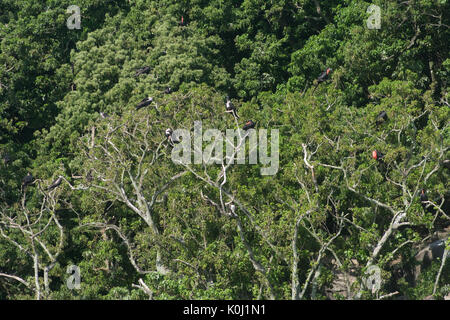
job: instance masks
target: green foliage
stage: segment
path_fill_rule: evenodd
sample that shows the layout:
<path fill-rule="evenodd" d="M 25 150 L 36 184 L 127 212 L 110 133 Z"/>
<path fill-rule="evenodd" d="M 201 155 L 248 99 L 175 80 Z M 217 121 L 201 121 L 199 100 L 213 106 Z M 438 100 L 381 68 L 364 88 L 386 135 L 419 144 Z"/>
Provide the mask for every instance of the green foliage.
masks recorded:
<path fill-rule="evenodd" d="M 0 2 L 0 272 L 19 278 L 0 276 L 0 299 L 286 299 L 377 298 L 395 291 L 408 299 L 422 299 L 432 294 L 442 259 L 435 259 L 417 275 L 417 254 L 423 247 L 422 242 L 449 229 L 449 179 L 450 133 L 449 82 L 449 1 L 425 0 L 410 2 L 348 0 L 344 1 L 286 0 L 276 1 L 248 0 L 174 1 L 138 0 L 124 1 L 80 0 L 82 30 L 66 28 L 68 0 L 8 1 Z M 266 165 L 230 165 L 224 174 L 221 164 L 182 166 L 171 161 L 172 147 L 164 135 L 166 128 L 189 130 L 193 141 L 194 121 L 202 121 L 203 131 L 241 128 L 247 119 L 255 120 L 257 129 L 280 130 L 279 169 L 275 176 L 262 176 L 259 171 Z M 381 268 L 382 285 L 379 292 L 371 293 L 364 287 L 366 271 L 371 264 Z M 366 27 L 367 7 L 373 3 L 381 8 L 381 30 Z M 438 300 L 448 293 L 449 261 L 441 271 L 435 296 Z M 81 289 L 68 289 L 67 266 L 77 265 L 81 272 Z M 225 109 L 225 97 L 229 94 L 241 118 L 236 121 Z M 333 69 L 329 80 L 319 84 L 316 79 L 328 66 Z M 136 104 L 149 95 L 155 100 L 151 105 L 136 111 Z M 36 182 L 24 188 L 21 179 L 31 171 Z M 51 191 L 46 188 L 61 175 L 63 184 Z M 420 203 L 420 189 L 425 188 L 430 204 Z M 375 119 L 384 110 L 389 119 L 378 125 Z M 382 161 L 371 158 L 374 149 L 384 154 Z M 150 72 L 137 76 L 137 69 L 148 66 Z M 339 289 L 346 275 L 352 282 Z M 231 215 L 230 203 L 235 204 L 236 216 Z"/>

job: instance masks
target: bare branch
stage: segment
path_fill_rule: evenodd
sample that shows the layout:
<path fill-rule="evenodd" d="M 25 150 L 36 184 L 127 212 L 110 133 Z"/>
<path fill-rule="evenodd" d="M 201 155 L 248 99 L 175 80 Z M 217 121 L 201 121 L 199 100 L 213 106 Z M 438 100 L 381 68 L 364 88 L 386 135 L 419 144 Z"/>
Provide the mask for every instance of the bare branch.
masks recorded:
<path fill-rule="evenodd" d="M 13 279 L 17 281 L 18 281 L 24 285 L 29 288 L 29 284 L 24 280 L 21 278 L 17 276 L 11 275 L 4 273 L 0 273 L 1 278 L 2 277 L 5 277 Z"/>

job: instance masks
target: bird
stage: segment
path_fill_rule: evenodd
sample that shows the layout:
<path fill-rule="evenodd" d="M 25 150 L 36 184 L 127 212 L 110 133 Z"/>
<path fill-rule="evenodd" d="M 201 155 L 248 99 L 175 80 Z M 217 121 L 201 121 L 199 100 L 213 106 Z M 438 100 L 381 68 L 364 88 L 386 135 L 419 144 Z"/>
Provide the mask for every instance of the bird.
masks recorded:
<path fill-rule="evenodd" d="M 226 112 L 231 113 L 232 113 L 235 118 L 238 119 L 239 119 L 239 116 L 237 114 L 236 108 L 233 104 L 228 95 L 226 98 Z"/>
<path fill-rule="evenodd" d="M 167 128 L 165 132 L 166 139 L 167 138 L 168 138 L 172 135 L 173 131 L 171 128 Z"/>
<path fill-rule="evenodd" d="M 245 130 L 251 129 L 255 127 L 255 123 L 251 120 L 248 120 L 244 126 L 243 129 L 243 130 L 247 131 Z"/>
<path fill-rule="evenodd" d="M 23 178 L 22 183 L 22 187 L 25 187 L 33 183 L 34 179 L 34 178 L 30 172 L 28 172 L 28 174 Z"/>
<path fill-rule="evenodd" d="M 183 15 L 181 18 L 180 25 L 181 26 L 185 26 L 185 23 Z"/>
<path fill-rule="evenodd" d="M 316 82 L 315 89 L 314 87 L 313 94 L 319 84 L 327 80 L 328 80 L 330 74 L 333 70 L 330 68 L 328 68 L 320 74 L 317 79 Z"/>
<path fill-rule="evenodd" d="M 165 91 L 164 89 L 164 94 L 170 94 L 171 92 L 171 88 L 170 87 L 166 87 Z"/>
<path fill-rule="evenodd" d="M 382 111 L 377 115 L 376 120 L 376 125 L 378 126 L 383 123 L 387 121 L 388 119 L 387 113 L 384 111 Z"/>
<path fill-rule="evenodd" d="M 105 119 L 109 117 L 109 115 L 107 113 L 101 112 L 99 113 L 102 118 Z"/>
<path fill-rule="evenodd" d="M 57 187 L 61 184 L 63 178 L 64 177 L 60 176 L 45 190 L 51 190 Z"/>
<path fill-rule="evenodd" d="M 321 73 L 317 79 L 318 83 L 321 83 L 327 80 L 328 80 L 329 75 L 333 70 L 331 68 L 327 68 L 324 72 Z"/>
<path fill-rule="evenodd" d="M 450 169 L 450 160 L 445 160 L 442 162 L 444 166 L 448 169 Z"/>
<path fill-rule="evenodd" d="M 153 98 L 149 96 L 150 97 L 148 97 L 144 99 L 136 106 L 136 110 L 138 110 L 151 104 L 153 100 Z"/>
<path fill-rule="evenodd" d="M 173 143 L 171 144 L 177 144 L 181 142 L 177 139 L 173 139 L 172 134 L 173 134 L 173 130 L 170 128 L 168 128 L 167 130 L 166 128 L 165 135 L 169 142 Z"/>
<path fill-rule="evenodd" d="M 88 171 L 86 175 L 86 177 L 85 177 L 87 182 L 92 182 L 93 178 L 92 173 L 92 169 Z"/>
<path fill-rule="evenodd" d="M 431 250 L 433 259 L 438 258 L 443 258 L 445 250 L 446 245 L 445 244 L 446 240 L 445 239 L 441 239 L 436 241 L 435 241 L 429 245 L 429 247 Z M 448 257 L 450 256 L 450 252 L 448 252 Z"/>
<path fill-rule="evenodd" d="M 150 71 L 150 67 L 149 66 L 145 66 L 145 67 L 140 68 L 136 71 L 135 76 L 136 77 L 149 72 Z"/>
<path fill-rule="evenodd" d="M 428 196 L 426 195 L 426 191 L 423 189 L 421 189 L 420 199 L 422 203 L 422 206 L 425 206 L 424 202 L 427 202 L 428 200 Z"/>
<path fill-rule="evenodd" d="M 4 153 L 2 158 L 5 165 L 9 164 L 9 163 L 11 160 L 11 158 L 9 154 L 8 153 Z"/>
<path fill-rule="evenodd" d="M 108 200 L 105 205 L 104 211 L 103 213 L 105 214 L 109 211 L 113 204 L 113 202 L 109 200 Z"/>
<path fill-rule="evenodd" d="M 232 202 L 230 205 L 230 211 L 231 211 L 229 215 L 231 217 L 237 217 L 237 214 L 235 213 L 236 207 Z"/>
<path fill-rule="evenodd" d="M 382 158 L 385 156 L 382 153 L 376 150 L 375 150 L 373 151 L 372 152 L 372 158 L 379 161 L 383 159 Z"/>

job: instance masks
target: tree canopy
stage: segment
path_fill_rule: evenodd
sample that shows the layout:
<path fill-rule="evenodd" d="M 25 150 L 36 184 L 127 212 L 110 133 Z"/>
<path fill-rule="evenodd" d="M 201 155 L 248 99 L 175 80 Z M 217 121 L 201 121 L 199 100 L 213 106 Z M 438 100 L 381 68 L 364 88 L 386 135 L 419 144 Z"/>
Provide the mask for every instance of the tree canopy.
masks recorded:
<path fill-rule="evenodd" d="M 449 189 L 450 147 L 450 0 L 387 1 L 247 0 L 133 0 L 121 1 L 91 0 L 3 0 L 0 4 L 0 299 L 355 299 L 442 299 L 450 294 L 450 193 Z M 234 159 L 244 150 L 246 163 L 213 158 L 214 162 L 196 161 L 195 146 L 208 151 L 229 149 Z M 66 10 L 71 4 L 80 7 L 81 28 L 68 28 L 67 21 L 74 13 Z M 187 144 L 193 148 L 190 163 L 174 161 L 174 153 Z M 261 174 L 274 163 L 264 162 L 262 147 L 279 161 L 274 174 Z M 368 6 L 377 5 L 381 21 L 376 29 L 366 22 L 375 16 Z M 258 142 L 257 163 L 250 163 L 253 137 Z M 81 276 L 80 287 L 71 285 L 75 268 Z M 227 96 L 237 111 L 239 118 L 226 110 Z M 249 119 L 257 125 L 253 130 L 240 130 Z M 146 97 L 153 98 L 146 107 L 135 108 Z M 30 184 L 23 181 L 28 172 L 34 177 Z M 227 130 L 237 132 L 234 140 L 227 137 Z M 49 188 L 60 176 L 59 185 Z M 167 127 L 174 131 L 168 138 Z"/>

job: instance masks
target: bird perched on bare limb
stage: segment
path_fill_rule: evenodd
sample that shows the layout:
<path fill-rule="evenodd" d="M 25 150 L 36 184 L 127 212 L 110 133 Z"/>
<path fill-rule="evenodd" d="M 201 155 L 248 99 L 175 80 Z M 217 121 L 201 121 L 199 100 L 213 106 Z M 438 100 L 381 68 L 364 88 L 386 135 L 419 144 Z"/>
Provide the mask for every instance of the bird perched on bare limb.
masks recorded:
<path fill-rule="evenodd" d="M 324 82 L 329 79 L 329 77 L 330 73 L 333 71 L 331 68 L 327 68 L 324 72 L 322 72 L 316 80 L 316 84 L 313 90 L 313 94 L 320 83 Z"/>
<path fill-rule="evenodd" d="M 233 218 L 236 217 L 237 217 L 236 211 L 235 213 L 236 208 L 235 204 L 231 203 L 229 207 L 230 207 L 230 211 L 229 216 Z"/>
<path fill-rule="evenodd" d="M 239 119 L 239 115 L 238 117 L 236 108 L 230 99 L 228 95 L 226 98 L 226 112 L 231 113 L 232 113 L 235 118 L 238 119 Z"/>
<path fill-rule="evenodd" d="M 64 177 L 60 176 L 46 189 L 48 191 L 53 189 L 59 186 L 61 183 L 63 179 L 63 178 Z"/>
<path fill-rule="evenodd" d="M 22 189 L 26 188 L 27 186 L 32 184 L 34 182 L 34 178 L 32 174 L 29 171 L 28 174 L 23 178 L 22 183 Z"/>
<path fill-rule="evenodd" d="M 135 77 L 137 77 L 143 74 L 149 73 L 150 71 L 150 67 L 148 66 L 144 66 L 146 67 L 140 68 L 138 69 L 135 74 Z"/>
<path fill-rule="evenodd" d="M 427 200 L 428 202 L 428 197 L 426 193 L 425 189 L 421 189 L 420 200 L 423 208 L 425 209 L 426 205 Z"/>
<path fill-rule="evenodd" d="M 150 97 L 148 97 L 144 99 L 136 106 L 136 110 L 138 110 L 149 105 L 153 102 L 153 98 L 149 96 Z"/>
<path fill-rule="evenodd" d="M 376 120 L 376 126 L 378 126 L 382 124 L 388 120 L 388 117 L 386 112 L 384 111 L 382 111 L 377 115 Z"/>

